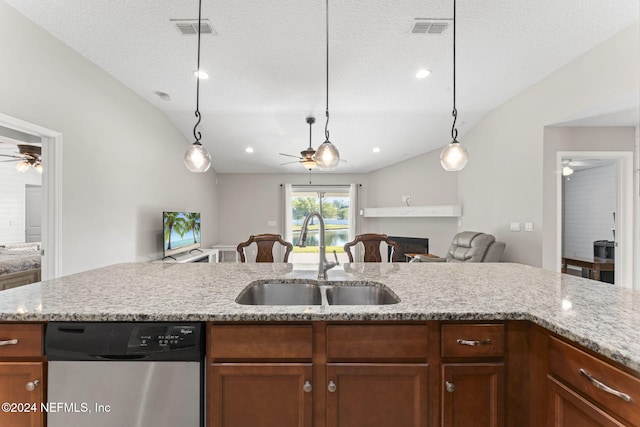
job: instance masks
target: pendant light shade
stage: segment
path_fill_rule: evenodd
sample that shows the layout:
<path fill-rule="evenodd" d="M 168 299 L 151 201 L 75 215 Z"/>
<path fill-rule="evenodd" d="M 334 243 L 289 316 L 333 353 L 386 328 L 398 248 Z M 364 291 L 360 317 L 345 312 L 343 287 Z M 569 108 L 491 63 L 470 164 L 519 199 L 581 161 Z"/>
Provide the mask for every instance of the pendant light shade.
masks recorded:
<path fill-rule="evenodd" d="M 209 153 L 199 142 L 195 142 L 187 150 L 184 157 L 184 162 L 188 169 L 192 172 L 206 172 L 210 168 L 211 164 L 211 157 Z"/>
<path fill-rule="evenodd" d="M 444 169 L 448 171 L 460 171 L 465 167 L 468 161 L 468 152 L 457 140 L 457 130 L 455 126 L 457 120 L 456 97 L 456 11 L 456 0 L 453 0 L 453 108 L 452 113 L 453 119 L 453 123 L 451 131 L 452 142 L 445 147 L 441 153 L 440 160 Z"/>
<path fill-rule="evenodd" d="M 315 160 L 317 165 L 320 170 L 326 171 L 330 171 L 335 169 L 340 161 L 339 150 L 338 152 L 337 148 L 328 140 L 321 144 L 315 154 Z"/>
<path fill-rule="evenodd" d="M 450 171 L 458 171 L 463 169 L 466 165 L 468 161 L 468 152 L 459 142 L 455 141 L 446 146 L 442 152 L 440 158 L 441 164 L 445 170 Z"/>
<path fill-rule="evenodd" d="M 199 111 L 199 86 L 200 78 L 199 74 L 201 73 L 200 66 L 201 22 L 201 18 L 202 0 L 199 0 L 198 25 L 198 30 L 197 34 L 198 40 L 197 65 L 196 73 L 196 106 L 195 115 L 197 119 L 193 132 L 196 141 L 187 150 L 184 157 L 184 162 L 188 169 L 192 172 L 200 173 L 205 172 L 211 167 L 211 157 L 207 150 L 200 142 L 201 134 L 197 129 L 198 126 L 201 120 L 201 115 Z"/>
<path fill-rule="evenodd" d="M 326 107 L 325 142 L 319 147 L 314 156 L 314 158 L 319 169 L 323 171 L 331 171 L 335 169 L 340 161 L 340 157 L 338 149 L 329 141 L 329 132 L 328 128 L 329 116 L 329 14 L 328 10 L 329 2 L 326 0 L 326 81 Z"/>

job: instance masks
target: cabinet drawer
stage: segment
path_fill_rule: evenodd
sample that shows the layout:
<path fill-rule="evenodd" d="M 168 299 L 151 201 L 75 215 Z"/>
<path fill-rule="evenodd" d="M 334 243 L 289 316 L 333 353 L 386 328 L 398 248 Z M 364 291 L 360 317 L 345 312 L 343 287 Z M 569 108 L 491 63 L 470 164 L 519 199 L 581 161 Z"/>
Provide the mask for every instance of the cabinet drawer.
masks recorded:
<path fill-rule="evenodd" d="M 640 380 L 558 339 L 551 337 L 549 341 L 549 370 L 552 375 L 560 379 L 580 393 L 589 397 L 600 406 L 636 425 L 640 425 Z M 631 401 L 626 401 L 624 396 L 612 394 L 616 392 L 624 393 Z M 599 384 L 608 387 L 608 391 L 599 388 Z M 590 375 L 591 380 L 586 376 Z"/>
<path fill-rule="evenodd" d="M 505 333 L 503 324 L 447 324 L 441 326 L 441 345 L 442 357 L 502 357 L 504 354 L 504 349 Z"/>
<path fill-rule="evenodd" d="M 426 325 L 328 325 L 327 330 L 327 361 L 427 361 L 427 344 L 428 330 Z"/>
<path fill-rule="evenodd" d="M 35 357 L 42 356 L 43 352 L 42 348 L 43 324 L 0 324 L 0 358 L 11 357 Z"/>
<path fill-rule="evenodd" d="M 311 325 L 209 325 L 208 343 L 209 355 L 212 360 L 259 360 L 264 361 L 281 359 L 286 360 L 311 360 L 313 353 L 313 334 Z"/>

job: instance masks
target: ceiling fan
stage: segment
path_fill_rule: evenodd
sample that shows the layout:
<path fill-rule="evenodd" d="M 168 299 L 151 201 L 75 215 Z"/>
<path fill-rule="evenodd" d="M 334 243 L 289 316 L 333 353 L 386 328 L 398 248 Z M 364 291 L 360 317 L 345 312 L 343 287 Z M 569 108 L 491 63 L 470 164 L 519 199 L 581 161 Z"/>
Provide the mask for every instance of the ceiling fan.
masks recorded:
<path fill-rule="evenodd" d="M 311 131 L 313 123 L 315 123 L 315 117 L 307 117 L 305 122 L 309 124 L 309 146 L 307 149 L 300 152 L 300 156 L 282 153 L 278 153 L 284 156 L 297 158 L 299 160 L 288 162 L 283 163 L 280 165 L 285 165 L 297 162 L 301 164 L 310 171 L 316 167 L 316 162 L 314 156 L 316 152 L 312 147 Z"/>
<path fill-rule="evenodd" d="M 24 172 L 29 169 L 30 166 L 34 168 L 38 173 L 42 173 L 41 150 L 40 146 L 25 144 L 17 144 L 19 155 L 9 154 L 0 154 L 3 157 L 10 157 L 10 160 L 4 160 L 1 162 L 18 162 L 16 165 L 16 169 L 20 172 Z"/>

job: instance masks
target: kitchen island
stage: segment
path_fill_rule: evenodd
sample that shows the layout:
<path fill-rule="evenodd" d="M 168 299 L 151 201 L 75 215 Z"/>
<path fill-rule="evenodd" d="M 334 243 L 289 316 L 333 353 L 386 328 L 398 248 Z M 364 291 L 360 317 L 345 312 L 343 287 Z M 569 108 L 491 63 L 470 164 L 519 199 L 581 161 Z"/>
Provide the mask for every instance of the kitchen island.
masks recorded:
<path fill-rule="evenodd" d="M 442 392 L 433 382 L 450 374 L 479 379 L 490 366 L 492 377 L 507 385 L 498 388 L 506 397 L 508 419 L 503 425 L 522 425 L 527 414 L 547 409 L 547 387 L 562 403 L 566 392 L 563 383 L 571 384 L 572 378 L 561 378 L 567 368 L 561 363 L 576 351 L 579 357 L 601 358 L 614 375 L 624 375 L 623 381 L 640 377 L 640 300 L 637 293 L 615 286 L 518 264 L 374 263 L 345 265 L 330 271 L 328 282 L 348 285 L 371 284 L 388 288 L 401 302 L 380 306 L 359 305 L 260 306 L 236 304 L 235 299 L 248 284 L 274 282 L 317 283 L 317 265 L 280 264 L 192 264 L 133 263 L 115 265 L 6 291 L 0 294 L 0 322 L 25 324 L 55 321 L 156 321 L 208 321 L 208 383 L 221 387 L 231 365 L 254 369 L 263 362 L 259 357 L 238 347 L 242 336 L 264 346 L 293 337 L 297 354 L 264 357 L 264 362 L 300 365 L 300 380 L 310 376 L 318 383 L 342 372 L 344 362 L 356 363 L 363 369 L 373 362 L 413 375 L 422 386 L 411 386 L 411 390 L 422 390 L 412 399 L 436 403 L 435 408 L 414 418 L 425 421 L 413 425 L 447 425 L 446 407 L 455 387 L 447 381 Z M 505 348 L 483 354 L 447 353 L 446 335 L 477 330 L 500 338 Z M 334 395 L 321 393 L 305 383 L 313 402 L 313 411 L 301 425 L 333 425 Z M 386 348 L 371 344 L 383 336 L 393 344 L 388 347 L 407 346 L 409 357 L 400 353 L 384 355 Z M 612 412 L 624 420 L 636 420 L 638 403 L 634 401 L 631 412 L 613 406 Z M 222 403 L 207 399 L 210 414 L 219 414 Z M 513 397 L 522 386 L 531 387 L 532 396 Z M 549 425 L 544 421 L 530 422 L 531 426 Z M 631 384 L 634 400 L 638 389 L 635 382 Z M 224 425 L 214 418 L 206 425 Z M 358 353 L 372 345 L 370 355 Z M 581 346 L 564 349 L 564 342 Z M 498 404 L 498 418 L 506 411 Z M 412 345 L 423 339 L 425 348 Z M 569 419 L 553 425 L 571 425 Z M 537 397 L 536 387 L 545 392 Z M 596 400 L 594 412 L 601 411 Z"/>
<path fill-rule="evenodd" d="M 186 264 L 130 263 L 110 266 L 2 292 L 0 296 L 0 321 L 274 321 L 361 320 L 376 321 L 418 320 L 528 320 L 631 368 L 640 371 L 640 294 L 604 283 L 517 264 L 375 263 L 345 265 L 341 269 L 329 270 L 329 282 L 373 282 L 385 285 L 401 299 L 400 303 L 381 306 L 252 306 L 235 304 L 235 298 L 250 283 L 260 280 L 282 280 L 316 282 L 317 270 L 316 265 L 208 263 Z"/>

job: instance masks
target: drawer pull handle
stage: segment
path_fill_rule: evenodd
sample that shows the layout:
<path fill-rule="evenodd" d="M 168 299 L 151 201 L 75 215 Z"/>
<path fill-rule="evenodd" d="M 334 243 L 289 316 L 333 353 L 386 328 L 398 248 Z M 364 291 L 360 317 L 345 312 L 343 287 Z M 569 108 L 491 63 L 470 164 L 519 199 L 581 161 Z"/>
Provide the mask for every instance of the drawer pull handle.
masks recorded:
<path fill-rule="evenodd" d="M 455 391 L 455 384 L 452 383 L 448 381 L 445 381 L 445 388 L 447 392 L 452 393 Z"/>
<path fill-rule="evenodd" d="M 35 381 L 28 382 L 26 385 L 26 390 L 28 391 L 32 391 L 37 387 L 39 386 L 40 382 L 39 380 L 33 380 Z"/>
<path fill-rule="evenodd" d="M 9 339 L 11 340 L 6 340 L 0 341 L 0 346 L 12 345 L 16 345 L 20 342 L 19 341 L 18 339 Z"/>
<path fill-rule="evenodd" d="M 492 343 L 491 339 L 475 340 L 474 340 L 457 339 L 457 344 L 471 346 L 489 345 Z"/>
<path fill-rule="evenodd" d="M 580 367 L 579 372 L 584 376 L 597 388 L 618 397 L 626 402 L 631 402 L 632 398 L 627 394 L 616 390 L 610 387 L 596 379 L 591 376 L 588 372 L 581 368 Z"/>
<path fill-rule="evenodd" d="M 310 382 L 308 381 L 306 381 L 303 386 L 303 391 L 307 393 L 310 393 L 312 390 L 312 386 Z"/>
<path fill-rule="evenodd" d="M 332 381 L 330 381 L 327 388 L 329 392 L 334 393 L 337 389 L 337 388 L 336 384 Z"/>

